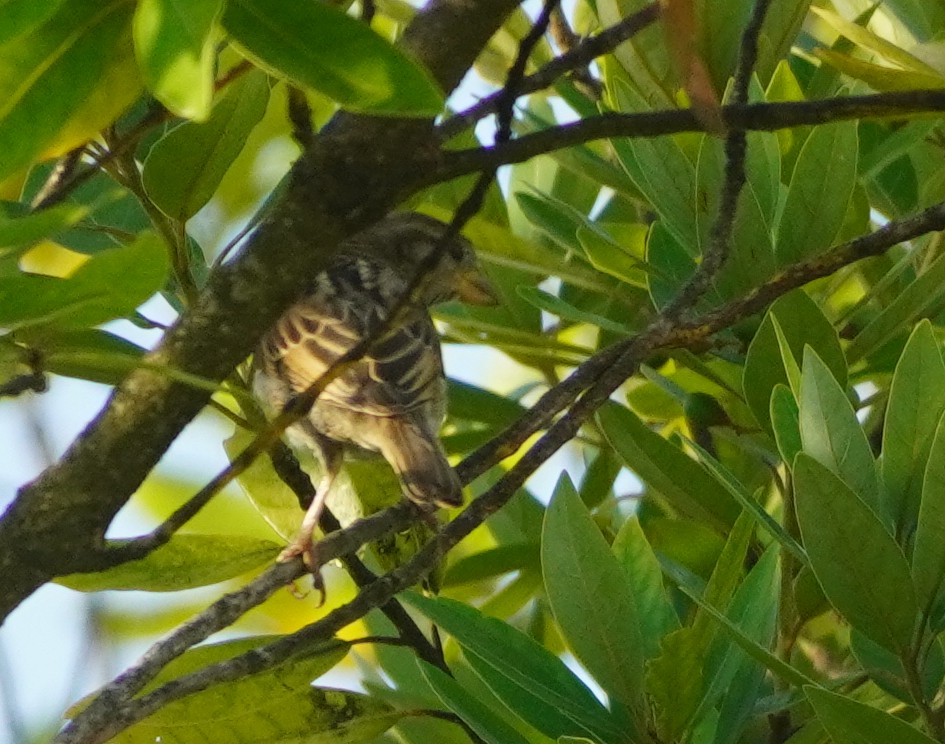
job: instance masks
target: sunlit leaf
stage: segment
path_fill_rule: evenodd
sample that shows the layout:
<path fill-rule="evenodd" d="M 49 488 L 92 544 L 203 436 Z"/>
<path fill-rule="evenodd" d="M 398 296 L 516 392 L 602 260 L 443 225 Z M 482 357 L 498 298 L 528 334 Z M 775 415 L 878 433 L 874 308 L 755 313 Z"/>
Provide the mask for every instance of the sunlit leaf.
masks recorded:
<path fill-rule="evenodd" d="M 298 83 L 323 93 L 349 109 L 378 114 L 391 114 L 433 117 L 442 109 L 442 96 L 429 73 L 364 24 L 331 5 L 314 2 L 284 3 L 277 0 L 229 0 L 223 18 L 224 28 L 248 53 L 268 67 Z"/>

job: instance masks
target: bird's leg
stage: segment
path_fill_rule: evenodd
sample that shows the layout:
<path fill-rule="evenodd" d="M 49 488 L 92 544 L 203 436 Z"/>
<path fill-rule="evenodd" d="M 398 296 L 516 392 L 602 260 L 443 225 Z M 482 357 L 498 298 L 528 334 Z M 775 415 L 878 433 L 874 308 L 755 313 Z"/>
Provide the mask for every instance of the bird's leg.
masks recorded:
<path fill-rule="evenodd" d="M 293 540 L 280 554 L 278 558 L 278 562 L 287 562 L 301 555 L 305 564 L 316 577 L 316 585 L 318 584 L 319 564 L 317 554 L 317 547 L 313 539 L 314 532 L 324 508 L 329 493 L 341 466 L 342 460 L 341 452 L 330 451 L 324 453 L 323 461 L 324 473 L 320 479 L 311 503 L 308 507 L 303 518 L 299 531 Z"/>

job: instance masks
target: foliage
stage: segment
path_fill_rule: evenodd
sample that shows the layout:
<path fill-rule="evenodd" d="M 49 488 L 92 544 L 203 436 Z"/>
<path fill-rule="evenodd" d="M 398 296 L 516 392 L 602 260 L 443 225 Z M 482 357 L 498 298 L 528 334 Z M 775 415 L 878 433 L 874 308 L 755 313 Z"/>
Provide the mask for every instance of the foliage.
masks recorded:
<path fill-rule="evenodd" d="M 176 323 L 213 293 L 236 239 L 292 195 L 287 162 L 338 110 L 414 123 L 449 111 L 435 71 L 396 42 L 417 11 L 394 0 L 341 6 L 272 0 L 6 1 L 0 5 L 0 381 L 4 395 L 43 390 L 46 374 L 114 385 L 142 370 L 211 397 L 201 416 L 226 422 L 233 469 L 210 488 L 152 472 L 132 502 L 155 522 L 200 490 L 200 504 L 237 475 L 253 510 L 218 495 L 210 510 L 142 550 L 136 540 L 107 542 L 101 565 L 63 562 L 50 572 L 75 591 L 234 591 L 205 611 L 188 595 L 149 627 L 180 641 L 157 643 L 153 670 L 127 675 L 108 696 L 82 700 L 65 717 L 101 716 L 93 733 L 64 732 L 59 741 L 461 742 L 734 743 L 945 742 L 945 414 L 943 202 L 944 5 L 901 0 L 881 3 L 771 0 L 759 26 L 755 2 L 666 2 L 663 18 L 516 104 L 511 145 L 494 148 L 506 171 L 464 227 L 503 298 L 499 309 L 440 308 L 437 316 L 448 344 L 490 347 L 510 360 L 515 380 L 452 381 L 444 441 L 469 486 L 472 505 L 431 540 L 435 525 L 382 510 L 399 499 L 395 478 L 379 464 L 352 463 L 332 508 L 345 528 L 372 513 L 379 531 L 338 552 L 346 567 L 325 566 L 328 607 L 275 593 L 293 567 L 265 569 L 298 525 L 297 488 L 265 458 L 264 424 L 247 390 L 248 365 L 210 377 L 173 363 L 172 352 L 149 353 L 111 321 L 156 327 L 143 304 L 158 294 Z M 469 130 L 444 116 L 444 171 L 407 190 L 403 206 L 447 219 L 468 202 L 472 174 L 495 166 Z M 533 22 L 519 8 L 477 58 L 481 78 L 501 87 Z M 644 7 L 629 0 L 582 0 L 565 9 L 580 33 L 598 33 Z M 555 476 L 526 479 L 567 440 L 580 463 Z M 559 25 L 555 45 L 543 37 L 531 51 L 529 72 L 542 69 L 566 45 Z M 646 114 L 683 109 L 692 100 L 694 116 L 639 135 Z M 118 645 L 127 616 L 112 608 L 100 631 Z M 330 669 L 341 670 L 360 693 L 313 681 Z M 627 124 L 602 136 L 581 128 L 602 120 Z M 241 638 L 188 648 L 227 627 Z M 450 172 L 449 154 L 481 158 Z M 75 524 L 98 542 L 105 526 Z M 854 111 L 841 104 L 853 94 L 866 96 Z M 747 53 L 753 72 L 736 70 Z"/>

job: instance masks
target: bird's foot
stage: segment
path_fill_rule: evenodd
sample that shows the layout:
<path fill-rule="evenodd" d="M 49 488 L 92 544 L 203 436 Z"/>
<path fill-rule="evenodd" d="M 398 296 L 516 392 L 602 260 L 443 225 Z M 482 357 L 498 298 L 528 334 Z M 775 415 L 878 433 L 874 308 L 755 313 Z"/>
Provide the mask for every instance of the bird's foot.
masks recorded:
<path fill-rule="evenodd" d="M 320 596 L 319 606 L 324 604 L 326 597 L 325 584 L 320 572 L 321 564 L 318 557 L 317 543 L 313 542 L 310 536 L 301 535 L 294 540 L 279 554 L 277 561 L 281 563 L 290 562 L 301 556 L 304 564 L 312 576 L 313 586 Z"/>

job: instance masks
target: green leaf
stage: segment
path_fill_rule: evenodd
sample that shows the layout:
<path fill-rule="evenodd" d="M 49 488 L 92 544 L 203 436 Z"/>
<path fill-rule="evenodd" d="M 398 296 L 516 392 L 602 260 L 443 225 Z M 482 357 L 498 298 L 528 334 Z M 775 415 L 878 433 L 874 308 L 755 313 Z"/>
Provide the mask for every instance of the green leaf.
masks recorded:
<path fill-rule="evenodd" d="M 678 447 L 651 430 L 631 411 L 615 404 L 608 404 L 598 412 L 598 420 L 608 441 L 627 466 L 652 488 L 660 493 L 672 506 L 683 514 L 703 520 L 720 529 L 733 522 L 739 511 L 739 507 L 724 488 L 697 462 L 688 456 Z"/>
<path fill-rule="evenodd" d="M 910 70 L 905 70 L 868 62 L 848 54 L 824 48 L 818 48 L 813 51 L 820 60 L 841 72 L 857 80 L 861 80 L 875 90 L 883 92 L 888 91 L 903 91 L 917 88 L 933 90 L 945 87 L 945 77 L 939 74 L 931 74 Z"/>
<path fill-rule="evenodd" d="M 894 300 L 859 333 L 847 349 L 848 363 L 853 364 L 876 351 L 891 339 L 900 334 L 917 319 L 934 311 L 941 306 L 945 292 L 945 256 L 940 256 L 930 266 L 902 291 L 898 293 Z"/>
<path fill-rule="evenodd" d="M 559 626 L 571 650 L 614 701 L 618 701 L 632 711 L 638 711 L 643 690 L 644 656 L 640 616 L 624 570 L 617 561 L 566 474 L 561 474 L 545 516 L 541 548 L 542 568 L 547 597 Z M 593 633 L 587 633 L 589 627 L 595 628 Z"/>
<path fill-rule="evenodd" d="M 625 283 L 642 288 L 646 286 L 646 271 L 652 271 L 653 267 L 648 267 L 643 258 L 648 227 L 640 224 L 621 225 L 619 240 L 600 229 L 582 225 L 578 227 L 576 235 L 585 256 L 594 268 L 616 278 Z"/>
<path fill-rule="evenodd" d="M 755 71 L 764 83 L 772 76 L 778 63 L 782 61 L 789 52 L 805 18 L 810 4 L 810 0 L 772 0 L 768 6 L 758 40 L 758 60 Z"/>
<path fill-rule="evenodd" d="M 164 245 L 153 232 L 144 232 L 130 245 L 100 252 L 85 263 L 68 279 L 23 274 L 0 279 L 0 325 L 13 329 L 49 325 L 59 329 L 91 327 L 113 319 L 131 316 L 135 309 L 164 286 L 168 265 Z"/>
<path fill-rule="evenodd" d="M 804 353 L 801 390 L 799 401 L 799 427 L 804 451 L 837 475 L 852 489 L 854 493 L 874 510 L 876 514 L 886 518 L 881 499 L 875 464 L 867 438 L 844 391 L 816 352 L 808 348 Z"/>
<path fill-rule="evenodd" d="M 765 649 L 770 648 L 773 640 L 778 614 L 778 546 L 771 546 L 751 569 L 733 596 L 725 616 L 750 640 Z M 706 693 L 693 720 L 699 721 L 724 697 L 735 680 L 758 671 L 750 659 L 740 647 L 732 644 L 726 639 L 718 638 L 705 666 L 705 672 L 708 682 Z M 727 725 L 737 729 L 749 715 L 750 704 L 741 707 L 737 720 L 728 720 Z M 755 691 L 750 694 L 751 699 L 755 697 Z"/>
<path fill-rule="evenodd" d="M 549 313 L 556 315 L 563 320 L 590 324 L 605 330 L 627 335 L 632 329 L 625 325 L 611 320 L 598 314 L 582 310 L 555 296 L 536 287 L 528 286 L 519 286 L 517 289 L 518 295 L 536 307 Z"/>
<path fill-rule="evenodd" d="M 927 76 L 937 76 L 941 79 L 937 70 L 906 51 L 901 47 L 873 33 L 863 26 L 853 21 L 849 21 L 834 12 L 815 6 L 811 11 L 838 32 L 858 46 L 875 53 L 894 65 L 904 70 L 921 73 Z"/>
<path fill-rule="evenodd" d="M 801 535 L 814 572 L 831 604 L 854 626 L 870 638 L 896 654 L 910 647 L 918 613 L 917 603 L 908 564 L 900 548 L 886 530 L 874 511 L 833 473 L 806 453 L 797 455 L 794 468 L 796 509 Z"/>
<path fill-rule="evenodd" d="M 679 628 L 679 621 L 666 593 L 659 561 L 648 541 L 636 516 L 625 521 L 614 541 L 612 549 L 623 569 L 635 604 L 643 642 L 643 654 L 646 659 L 654 658 L 658 653 L 661 639 L 669 633 Z"/>
<path fill-rule="evenodd" d="M 55 579 L 56 583 L 78 591 L 89 592 L 112 590 L 138 590 L 156 592 L 178 591 L 218 583 L 241 575 L 273 560 L 281 550 L 281 546 L 271 541 L 236 535 L 175 534 L 167 543 L 144 558 L 94 573 L 73 574 Z M 119 540 L 113 543 L 120 546 L 124 541 Z"/>
<path fill-rule="evenodd" d="M 423 676 L 443 703 L 466 723 L 488 744 L 530 744 L 531 740 L 526 738 L 478 698 L 454 679 L 441 670 L 417 658 L 417 664 Z"/>
<path fill-rule="evenodd" d="M 230 166 L 242 150 L 249 133 L 263 117 L 269 97 L 269 81 L 260 71 L 251 71 L 231 86 L 213 108 L 207 121 L 202 123 L 186 122 L 172 129 L 153 146 L 144 164 L 143 181 L 148 195 L 165 214 L 182 222 L 190 218 L 207 203 L 217 189 Z"/>
<path fill-rule="evenodd" d="M 209 115 L 214 91 L 215 24 L 222 10 L 224 0 L 142 0 L 137 4 L 133 20 L 133 35 L 136 55 L 147 86 L 161 103 L 178 116 L 202 121 Z"/>
<path fill-rule="evenodd" d="M 263 741 L 284 744 L 361 744 L 382 734 L 404 717 L 405 712 L 392 709 L 390 705 L 369 696 L 344 690 L 309 686 L 308 682 L 290 687 L 279 677 L 272 675 L 254 675 L 249 680 L 219 685 L 171 704 L 112 739 L 117 744 L 153 744 L 156 740 L 178 744 L 198 744 L 209 741 L 219 744 L 243 744 Z"/>
<path fill-rule="evenodd" d="M 707 692 L 706 665 L 716 634 L 716 627 L 709 614 L 699 611 L 690 625 L 663 638 L 660 655 L 648 663 L 646 674 L 646 688 L 657 709 L 657 724 L 663 738 L 670 741 L 675 740 L 692 725 Z M 702 594 L 702 600 L 707 604 L 722 608 L 727 608 L 742 575 L 744 562 L 753 529 L 752 520 L 744 512 L 735 523 Z"/>
<path fill-rule="evenodd" d="M 279 641 L 285 637 L 280 635 L 257 635 L 219 642 L 202 644 L 190 648 L 169 662 L 143 689 L 143 693 L 148 693 L 169 682 L 217 663 L 224 662 Z M 257 678 L 282 684 L 291 689 L 306 685 L 338 664 L 347 654 L 349 643 L 333 639 L 327 642 L 311 646 L 289 660 L 268 671 L 246 678 L 237 683 L 248 682 Z M 65 717 L 70 718 L 82 710 L 95 694 L 93 693 L 67 709 Z"/>
<path fill-rule="evenodd" d="M 760 527 L 805 565 L 809 562 L 802 547 L 784 529 L 745 488 L 727 468 L 708 452 L 696 443 L 688 441 L 707 468 Z"/>
<path fill-rule="evenodd" d="M 885 691 L 911 706 L 915 700 L 909 690 L 901 659 L 853 628 L 850 635 L 850 650 L 877 685 Z M 945 672 L 945 656 L 940 640 L 931 643 L 925 658 L 917 658 L 922 685 L 922 693 L 928 701 L 936 696 Z"/>
<path fill-rule="evenodd" d="M 507 397 L 449 377 L 448 381 L 449 413 L 454 418 L 491 424 L 498 426 L 506 426 L 525 413 L 527 409 L 521 404 Z"/>
<path fill-rule="evenodd" d="M 540 546 L 536 543 L 515 543 L 506 545 L 501 545 L 468 555 L 463 556 L 450 563 L 443 578 L 443 586 L 445 587 L 489 579 L 517 571 L 528 570 L 540 571 Z"/>
<path fill-rule="evenodd" d="M 835 742 L 847 744 L 928 744 L 935 744 L 933 740 L 907 723 L 882 710 L 872 707 L 838 694 L 812 686 L 806 686 L 804 690 L 820 721 Z"/>
<path fill-rule="evenodd" d="M 0 4 L 0 45 L 24 35 L 32 31 L 55 13 L 64 0 L 49 0 L 45 2 L 35 2 L 35 0 L 3 0 Z"/>
<path fill-rule="evenodd" d="M 936 429 L 945 407 L 945 368 L 931 324 L 926 319 L 917 325 L 909 339 L 896 367 L 890 389 L 883 430 L 882 471 L 888 502 L 888 511 L 893 517 L 899 534 L 912 534 L 918 514 L 923 488 L 923 478 Z"/>
<path fill-rule="evenodd" d="M 810 345 L 825 362 L 835 378 L 845 384 L 847 377 L 846 361 L 835 330 L 818 305 L 802 290 L 795 290 L 779 298 L 770 308 L 749 347 L 743 374 L 743 387 L 746 401 L 759 424 L 772 432 L 769 410 L 772 392 L 777 385 L 790 383 L 786 370 L 786 355 L 776 331 L 779 327 L 794 359 L 801 359 L 805 346 Z"/>
<path fill-rule="evenodd" d="M 62 0 L 55 11 L 29 33 L 16 36 L 0 46 L 0 152 L 4 153 L 0 165 L 0 180 L 30 164 L 55 138 L 106 72 L 114 54 L 129 30 L 132 6 L 124 0 Z M 7 14 L 19 14 L 20 6 L 16 3 L 0 7 L 0 28 L 6 28 Z"/>
<path fill-rule="evenodd" d="M 683 246 L 670 232 L 660 220 L 651 226 L 647 241 L 647 263 L 654 268 L 648 275 L 648 288 L 654 307 L 663 308 L 676 294 L 694 272 L 696 268 L 695 260 Z"/>
<path fill-rule="evenodd" d="M 0 216 L 0 258 L 20 255 L 31 247 L 39 240 L 52 237 L 83 220 L 92 210 L 90 206 L 74 204 L 63 204 L 52 208 L 16 216 Z"/>
<path fill-rule="evenodd" d="M 679 589 L 688 597 L 699 606 L 702 611 L 718 625 L 720 629 L 745 651 L 749 656 L 757 661 L 774 674 L 784 681 L 794 685 L 812 684 L 812 681 L 801 672 L 788 664 L 747 636 L 723 613 L 708 603 L 694 591 L 682 585 Z"/>
<path fill-rule="evenodd" d="M 818 254 L 831 245 L 843 222 L 856 180 L 857 154 L 857 123 L 852 121 L 822 125 L 815 128 L 801 149 L 791 179 L 775 242 L 775 252 L 779 266 L 785 266 Z"/>
<path fill-rule="evenodd" d="M 662 137 L 631 139 L 614 138 L 611 143 L 620 162 L 633 182 L 658 213 L 664 226 L 689 256 L 694 258 L 698 253 L 698 239 L 696 231 L 696 176 L 695 167 L 673 138 Z"/>
<path fill-rule="evenodd" d="M 223 18 L 224 28 L 250 55 L 294 82 L 318 91 L 335 100 L 345 108 L 364 113 L 432 117 L 442 112 L 443 96 L 427 71 L 376 33 L 370 27 L 332 6 L 317 2 L 284 3 L 279 0 L 229 0 Z"/>
<path fill-rule="evenodd" d="M 532 639 L 507 624 L 484 615 L 475 609 L 460 602 L 444 598 L 434 599 L 411 593 L 403 593 L 402 598 L 455 638 L 462 647 L 470 665 L 517 716 L 552 738 L 564 735 L 589 735 L 602 741 L 628 741 L 626 732 L 563 661 Z"/>
<path fill-rule="evenodd" d="M 41 352 L 45 369 L 51 373 L 113 385 L 121 381 L 142 359 L 146 350 L 122 338 L 99 329 L 80 329 L 49 333 L 44 329 L 41 338 L 29 341 Z"/>
<path fill-rule="evenodd" d="M 403 717 L 404 711 L 394 711 L 389 704 L 358 693 L 311 686 L 311 682 L 339 663 L 347 655 L 348 644 L 332 641 L 305 650 L 268 670 L 209 688 L 171 703 L 123 732 L 112 740 L 121 744 L 149 744 L 157 740 L 179 744 L 198 744 L 209 741 L 221 744 L 244 744 L 249 741 L 279 742 L 286 744 L 356 744 L 380 735 Z M 146 690 L 192 672 L 279 640 L 280 636 L 243 639 L 193 648 L 167 666 Z"/>
<path fill-rule="evenodd" d="M 791 468 L 797 453 L 803 450 L 799 425 L 799 408 L 793 393 L 786 385 L 779 384 L 774 388 L 771 398 L 771 420 L 777 444 L 782 460 Z"/>
<path fill-rule="evenodd" d="M 704 693 L 704 682 L 702 668 L 705 650 L 700 644 L 701 639 L 696 636 L 688 626 L 670 633 L 663 638 L 660 647 L 660 654 L 648 664 L 646 674 L 646 686 L 648 694 L 655 709 L 656 723 L 660 736 L 660 740 L 675 741 L 687 727 Z"/>
<path fill-rule="evenodd" d="M 912 558 L 912 573 L 915 583 L 919 605 L 925 613 L 941 603 L 943 583 L 945 579 L 945 415 L 938 422 L 928 454 L 923 484 Z"/>
<path fill-rule="evenodd" d="M 748 146 L 745 158 L 746 182 L 738 202 L 731 236 L 729 240 L 729 257 L 715 278 L 713 283 L 723 297 L 739 296 L 769 277 L 775 271 L 775 258 L 773 250 L 773 226 L 777 200 L 772 188 L 772 179 L 777 183 L 779 163 L 776 145 L 772 155 L 765 139 L 776 140 L 773 134 L 752 133 L 748 137 Z M 709 248 L 712 228 L 717 218 L 721 189 L 725 176 L 725 154 L 722 140 L 714 136 L 705 135 L 702 140 L 697 163 L 696 201 L 697 236 L 703 256 Z M 729 13 L 712 15 L 724 15 L 726 25 L 732 21 Z"/>

